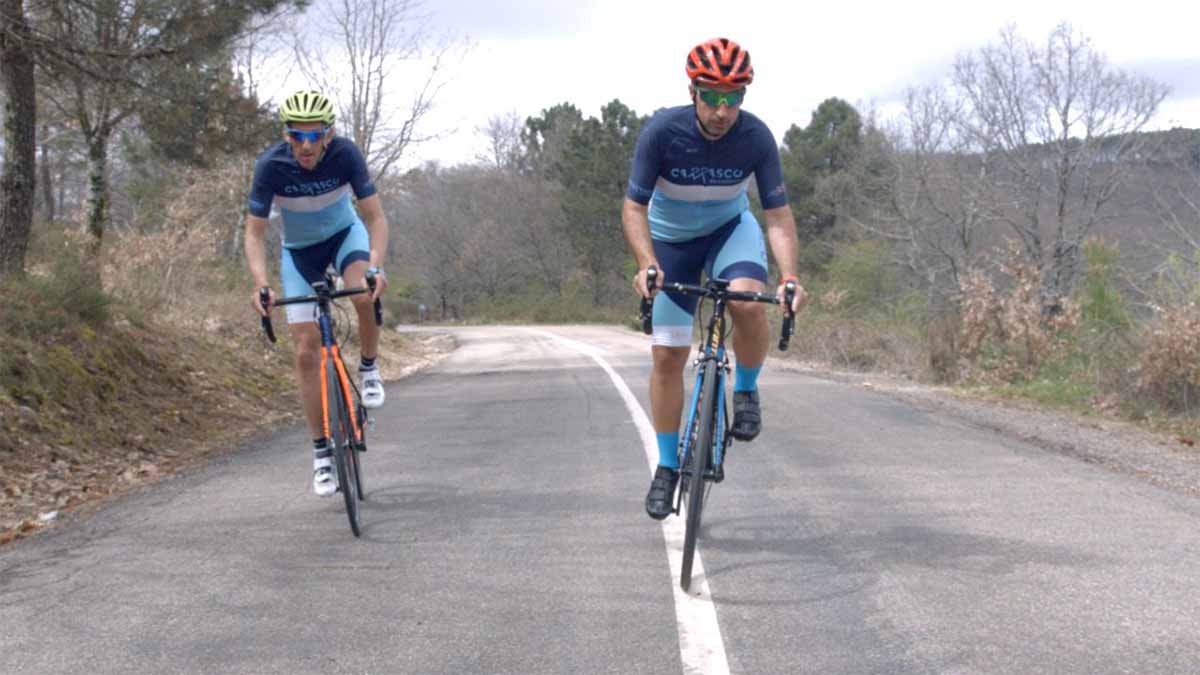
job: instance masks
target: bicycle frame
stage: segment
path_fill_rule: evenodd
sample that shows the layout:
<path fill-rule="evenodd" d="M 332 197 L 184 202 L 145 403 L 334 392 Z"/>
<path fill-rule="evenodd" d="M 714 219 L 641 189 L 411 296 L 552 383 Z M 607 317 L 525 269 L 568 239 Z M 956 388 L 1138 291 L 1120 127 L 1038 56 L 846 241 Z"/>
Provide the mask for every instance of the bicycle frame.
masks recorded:
<path fill-rule="evenodd" d="M 349 413 L 353 443 L 357 446 L 363 444 L 363 431 L 354 393 L 356 387 L 348 376 L 335 335 L 331 306 L 333 299 L 369 291 L 365 288 L 335 290 L 334 278 L 327 273 L 324 279 L 313 284 L 314 295 L 278 299 L 274 304 L 278 306 L 316 301 L 318 308 L 317 322 L 321 337 L 321 362 L 320 377 L 323 432 L 327 438 L 331 438 L 330 411 L 330 395 L 328 383 L 329 368 L 334 368 L 342 395 Z M 276 340 L 269 316 L 263 316 L 262 327 L 273 344 Z M 382 324 L 381 303 L 376 299 L 374 309 L 376 325 Z M 266 288 L 260 291 L 260 302 L 266 307 L 268 298 Z M 369 275 L 366 279 L 369 289 L 373 290 L 375 279 Z"/>
<path fill-rule="evenodd" d="M 318 325 L 322 339 L 321 354 L 321 370 L 320 374 L 323 430 L 326 438 L 332 438 L 330 426 L 330 393 L 328 389 L 328 372 L 331 365 L 335 368 L 342 395 L 349 412 L 353 442 L 359 445 L 362 441 L 362 431 L 354 396 L 351 389 L 354 385 L 348 376 L 334 333 L 333 321 L 329 306 L 332 301 L 332 296 L 328 287 L 323 281 L 313 285 L 318 299 Z"/>
<path fill-rule="evenodd" d="M 729 365 L 725 343 L 725 318 L 726 300 L 722 297 L 714 298 L 714 304 L 697 357 L 693 363 L 697 370 L 696 377 L 688 410 L 688 417 L 681 440 L 679 466 L 686 467 L 694 446 L 693 437 L 696 431 L 699 397 L 702 390 L 705 362 L 714 361 L 717 380 L 714 391 L 717 392 L 714 429 L 713 456 L 708 466 L 714 476 L 707 475 L 703 478 L 723 475 L 721 468 L 728 435 L 726 382 L 729 371 Z M 712 280 L 713 284 L 723 288 L 729 284 L 723 280 Z M 676 511 L 678 514 L 681 495 L 676 496 Z M 702 311 L 703 301 L 696 309 Z"/>

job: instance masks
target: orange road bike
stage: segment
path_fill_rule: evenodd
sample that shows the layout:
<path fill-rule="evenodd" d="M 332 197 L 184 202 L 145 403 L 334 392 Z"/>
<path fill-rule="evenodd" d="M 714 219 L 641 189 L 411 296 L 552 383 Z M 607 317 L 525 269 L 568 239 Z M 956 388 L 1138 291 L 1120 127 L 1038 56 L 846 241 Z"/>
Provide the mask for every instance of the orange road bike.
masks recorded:
<path fill-rule="evenodd" d="M 342 492 L 352 532 L 356 537 L 361 536 L 361 518 L 359 502 L 365 500 L 360 453 L 366 452 L 366 428 L 369 422 L 358 388 L 348 375 L 335 335 L 335 322 L 330 310 L 334 299 L 374 291 L 376 280 L 371 274 L 366 277 L 368 288 L 351 288 L 336 290 L 333 276 L 327 273 L 324 279 L 313 283 L 314 294 L 277 299 L 274 304 L 278 306 L 315 302 L 317 306 L 317 321 L 321 335 L 321 399 L 323 432 L 332 451 L 338 480 L 338 489 Z M 262 317 L 262 326 L 271 342 L 277 342 L 269 315 Z M 374 316 L 376 325 L 382 325 L 382 310 L 380 300 L 374 302 Z M 265 309 L 268 304 L 267 289 L 260 289 L 260 301 Z"/>

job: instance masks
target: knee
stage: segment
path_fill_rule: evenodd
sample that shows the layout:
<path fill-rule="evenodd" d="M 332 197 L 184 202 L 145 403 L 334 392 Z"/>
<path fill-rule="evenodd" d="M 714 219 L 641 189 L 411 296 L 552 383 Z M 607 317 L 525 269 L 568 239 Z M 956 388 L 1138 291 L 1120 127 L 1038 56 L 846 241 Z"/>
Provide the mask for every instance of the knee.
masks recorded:
<path fill-rule="evenodd" d="M 370 298 L 370 294 L 366 293 L 360 293 L 350 296 L 351 300 L 356 310 L 361 313 L 370 310 L 372 304 Z"/>
<path fill-rule="evenodd" d="M 681 374 L 686 364 L 691 349 L 687 347 L 680 348 L 655 346 L 652 351 L 653 357 L 654 374 L 661 376 L 671 376 Z"/>
<path fill-rule="evenodd" d="M 736 323 L 743 323 L 747 322 L 760 323 L 766 321 L 766 311 L 767 305 L 756 302 L 731 302 L 729 305 L 730 312 L 733 318 Z"/>

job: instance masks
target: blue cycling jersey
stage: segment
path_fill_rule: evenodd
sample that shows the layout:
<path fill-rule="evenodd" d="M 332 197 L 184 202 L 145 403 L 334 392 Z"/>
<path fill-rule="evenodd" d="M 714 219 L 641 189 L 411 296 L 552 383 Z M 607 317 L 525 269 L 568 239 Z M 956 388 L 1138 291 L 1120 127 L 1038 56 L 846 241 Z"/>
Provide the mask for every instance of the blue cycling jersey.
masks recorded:
<path fill-rule="evenodd" d="M 750 176 L 754 174 L 763 208 L 770 209 L 786 205 L 787 201 L 777 146 L 768 128 L 760 119 L 745 111 L 739 112 L 738 120 L 728 132 L 715 141 L 707 140 L 698 129 L 693 105 L 663 109 L 656 113 L 641 131 L 635 149 L 627 196 L 640 204 L 649 204 L 648 216 L 653 239 L 671 242 L 685 241 L 708 235 L 737 218 L 750 207 L 747 192 Z"/>
<path fill-rule="evenodd" d="M 350 199 L 351 190 L 358 200 L 374 195 L 377 191 L 370 179 L 362 153 L 352 141 L 343 137 L 333 137 L 314 170 L 309 171 L 301 167 L 295 159 L 288 143 L 282 141 L 270 147 L 257 158 L 248 205 L 250 214 L 267 219 L 273 201 L 279 204 L 283 225 L 283 247 L 300 248 L 323 242 L 344 229 L 360 221 Z"/>

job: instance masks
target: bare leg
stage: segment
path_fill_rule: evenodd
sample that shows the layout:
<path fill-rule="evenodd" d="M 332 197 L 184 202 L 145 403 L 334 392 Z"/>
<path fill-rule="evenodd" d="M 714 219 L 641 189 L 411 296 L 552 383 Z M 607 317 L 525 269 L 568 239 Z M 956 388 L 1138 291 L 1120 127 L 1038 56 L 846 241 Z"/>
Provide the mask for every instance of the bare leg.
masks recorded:
<path fill-rule="evenodd" d="M 304 322 L 288 324 L 294 346 L 296 380 L 299 386 L 303 406 L 311 437 L 315 439 L 324 436 L 321 406 L 320 381 L 320 335 L 316 322 Z"/>
<path fill-rule="evenodd" d="M 769 326 L 766 313 L 767 306 L 761 303 L 745 302 L 730 302 L 729 308 L 733 321 L 734 329 L 732 340 L 737 364 L 751 368 L 758 368 L 764 363 L 769 345 Z M 732 281 L 730 286 L 732 290 L 764 293 L 765 285 L 753 279 L 740 278 Z"/>
<path fill-rule="evenodd" d="M 682 375 L 691 347 L 668 347 L 652 346 L 653 365 L 650 381 L 650 392 L 653 421 L 656 432 L 673 432 L 679 429 L 683 403 L 683 382 Z"/>
<path fill-rule="evenodd" d="M 358 318 L 361 355 L 369 359 L 377 358 L 380 332 L 374 321 L 373 305 L 368 294 L 358 294 L 351 296 Z M 346 268 L 343 278 L 347 287 L 366 287 L 365 278 L 365 272 L 368 267 L 367 261 L 356 261 Z"/>

